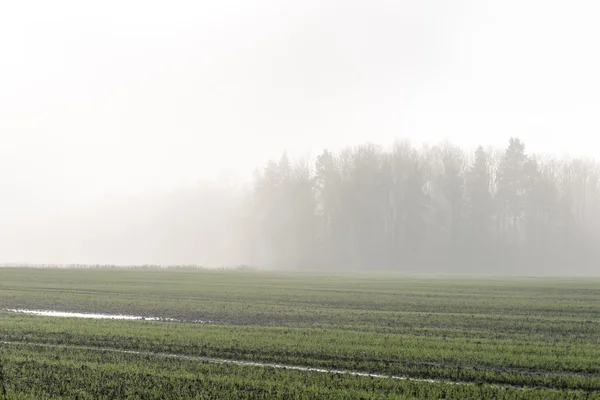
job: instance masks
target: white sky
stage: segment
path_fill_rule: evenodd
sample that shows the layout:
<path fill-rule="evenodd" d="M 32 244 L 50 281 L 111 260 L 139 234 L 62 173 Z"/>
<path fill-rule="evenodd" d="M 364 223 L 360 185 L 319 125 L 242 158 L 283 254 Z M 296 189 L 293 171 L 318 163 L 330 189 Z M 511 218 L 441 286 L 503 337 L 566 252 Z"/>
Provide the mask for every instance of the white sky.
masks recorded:
<path fill-rule="evenodd" d="M 510 136 L 522 137 L 531 151 L 600 155 L 598 145 L 600 92 L 599 3 L 595 1 L 513 0 L 380 0 L 130 1 L 22 1 L 0 2 L 0 212 L 5 217 L 95 200 L 107 195 L 178 186 L 230 169 L 245 173 L 285 149 L 296 155 L 370 141 L 385 145 L 397 138 L 409 138 L 416 142 L 447 139 L 464 146 L 489 145 L 504 146 Z"/>

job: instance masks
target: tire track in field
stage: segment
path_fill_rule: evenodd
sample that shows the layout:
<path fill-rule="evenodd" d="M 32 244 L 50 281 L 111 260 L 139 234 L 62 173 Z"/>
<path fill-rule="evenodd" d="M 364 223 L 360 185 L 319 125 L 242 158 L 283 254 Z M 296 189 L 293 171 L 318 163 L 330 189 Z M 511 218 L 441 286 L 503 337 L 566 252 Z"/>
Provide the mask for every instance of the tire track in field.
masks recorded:
<path fill-rule="evenodd" d="M 10 341 L 0 341 L 0 345 L 5 345 L 39 347 L 86 350 L 93 351 L 147 356 L 154 357 L 170 358 L 183 360 L 217 364 L 279 369 L 306 372 L 312 372 L 328 374 L 333 374 L 384 379 L 389 379 L 401 381 L 408 381 L 420 383 L 441 384 L 470 386 L 468 385 L 484 385 L 492 388 L 526 390 L 522 386 L 507 384 L 481 383 L 476 382 L 456 381 L 437 379 L 415 378 L 407 376 L 398 376 L 337 369 L 331 369 L 263 362 L 258 362 L 219 358 L 213 357 L 195 356 L 158 352 L 135 350 L 127 350 L 115 348 L 107 348 L 79 345 Z M 565 389 L 559 389 L 552 387 L 539 386 L 535 387 L 526 387 L 530 390 L 541 389 L 555 391 L 560 393 L 577 392 L 585 392 L 585 390 Z"/>
<path fill-rule="evenodd" d="M 598 372 L 574 371 L 552 371 L 534 368 L 501 367 L 497 367 L 486 365 L 464 365 L 447 362 L 421 361 L 394 359 L 386 359 L 370 358 L 361 358 L 362 361 L 379 362 L 390 364 L 398 364 L 410 366 L 418 366 L 459 369 L 469 369 L 475 371 L 487 371 L 497 373 L 514 373 L 524 375 L 543 375 L 551 377 L 598 377 Z M 101 314 L 67 312 L 44 310 L 10 309 L 2 309 L 1 311 L 51 317 L 69 317 L 89 319 L 105 319 L 128 320 L 187 323 L 214 324 L 219 322 L 207 320 L 189 320 L 169 318 L 135 316 L 131 315 Z M 338 356 L 337 359 L 353 362 L 354 358 L 346 356 Z M 187 346 L 181 345 L 180 348 L 196 349 L 194 346 Z"/>

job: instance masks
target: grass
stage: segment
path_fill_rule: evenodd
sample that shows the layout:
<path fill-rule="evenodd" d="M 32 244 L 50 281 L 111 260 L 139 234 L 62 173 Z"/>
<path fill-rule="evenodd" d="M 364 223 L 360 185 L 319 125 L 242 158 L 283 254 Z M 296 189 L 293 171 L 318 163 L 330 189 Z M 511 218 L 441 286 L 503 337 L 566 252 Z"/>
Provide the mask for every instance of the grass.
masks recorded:
<path fill-rule="evenodd" d="M 0 268 L 0 309 L 20 308 L 137 315 L 178 319 L 183 322 L 127 321 L 40 317 L 0 312 L 0 341 L 13 342 L 2 349 L 7 395 L 59 398 L 150 398 L 169 398 L 169 393 L 191 398 L 472 398 L 600 398 L 600 279 L 530 279 L 398 276 L 348 276 L 250 271 L 74 269 Z M 105 352 L 101 348 L 143 351 L 357 371 L 442 381 L 437 383 L 384 379 L 234 365 L 218 365 L 199 361 Z M 186 322 L 198 320 L 213 321 L 209 325 Z M 178 393 L 174 386 L 190 390 Z M 31 344 L 58 345 L 51 348 Z"/>
<path fill-rule="evenodd" d="M 6 398 L 7 394 L 5 383 L 4 374 L 4 362 L 2 358 L 0 356 L 0 396 L 1 394 L 3 398 Z M 2 346 L 0 344 L 0 351 L 2 350 Z"/>

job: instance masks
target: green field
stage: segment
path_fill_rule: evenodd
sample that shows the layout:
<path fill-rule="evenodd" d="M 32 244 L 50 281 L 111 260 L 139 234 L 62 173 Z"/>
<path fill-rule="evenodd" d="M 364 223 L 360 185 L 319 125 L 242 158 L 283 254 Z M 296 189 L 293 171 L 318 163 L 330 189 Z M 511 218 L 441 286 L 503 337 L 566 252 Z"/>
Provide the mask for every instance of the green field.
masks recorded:
<path fill-rule="evenodd" d="M 31 309 L 135 315 L 178 320 L 174 321 L 139 321 L 44 317 L 0 311 L 0 360 L 2 367 L 0 397 L 13 398 L 107 398 L 167 399 L 172 398 L 303 398 L 401 398 L 436 399 L 441 398 L 600 399 L 600 280 L 586 279 L 483 278 L 364 275 L 358 276 L 240 271 L 0 268 L 0 309 Z M 323 369 L 318 371 L 283 368 L 270 364 Z M 344 372 L 372 373 L 385 376 L 358 376 Z M 236 361 L 252 362 L 256 365 L 242 365 Z"/>

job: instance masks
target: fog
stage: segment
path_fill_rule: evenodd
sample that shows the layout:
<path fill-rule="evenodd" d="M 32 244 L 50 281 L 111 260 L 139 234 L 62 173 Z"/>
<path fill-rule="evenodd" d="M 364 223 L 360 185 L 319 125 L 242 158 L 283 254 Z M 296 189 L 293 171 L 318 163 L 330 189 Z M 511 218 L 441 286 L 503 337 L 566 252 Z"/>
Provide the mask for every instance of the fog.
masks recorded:
<path fill-rule="evenodd" d="M 31 1 L 0 4 L 0 262 L 58 263 L 256 265 L 272 268 L 335 268 L 531 274 L 597 274 L 598 170 L 593 159 L 598 156 L 600 55 L 593 51 L 600 29 L 595 20 L 600 8 L 595 2 L 458 0 L 433 2 L 385 1 L 238 1 L 205 2 L 107 1 L 96 4 L 73 1 Z"/>
<path fill-rule="evenodd" d="M 210 181 L 193 186 L 141 195 L 118 196 L 74 209 L 48 214 L 33 215 L 23 219 L 10 230 L 3 230 L 1 251 L 13 257 L 3 260 L 13 263 L 25 262 L 37 264 L 52 264 L 185 265 L 221 266 L 242 264 L 246 261 L 240 232 L 241 190 Z"/>

